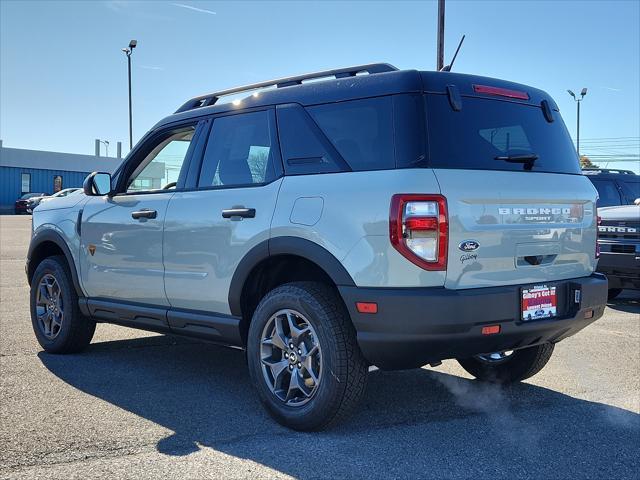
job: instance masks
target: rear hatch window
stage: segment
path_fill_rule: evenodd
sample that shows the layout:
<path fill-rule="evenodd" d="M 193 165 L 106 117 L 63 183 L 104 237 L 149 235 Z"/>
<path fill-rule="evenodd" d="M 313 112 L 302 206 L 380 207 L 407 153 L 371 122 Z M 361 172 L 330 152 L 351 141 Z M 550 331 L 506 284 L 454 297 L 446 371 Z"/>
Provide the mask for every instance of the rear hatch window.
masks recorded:
<path fill-rule="evenodd" d="M 426 99 L 429 160 L 429 165 L 434 168 L 491 170 L 524 171 L 581 174 L 576 151 L 565 126 L 558 112 L 553 112 L 554 122 L 547 122 L 541 107 L 518 102 L 463 96 L 460 111 L 455 111 L 451 106 L 447 94 L 427 94 Z"/>

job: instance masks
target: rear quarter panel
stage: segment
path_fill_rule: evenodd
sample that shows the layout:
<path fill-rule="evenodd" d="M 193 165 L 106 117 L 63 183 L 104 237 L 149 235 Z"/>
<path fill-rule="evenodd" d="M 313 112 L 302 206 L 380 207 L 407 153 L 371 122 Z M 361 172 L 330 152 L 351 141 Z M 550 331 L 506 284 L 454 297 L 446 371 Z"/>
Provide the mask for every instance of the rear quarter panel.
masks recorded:
<path fill-rule="evenodd" d="M 271 237 L 292 236 L 307 239 L 323 247 L 342 263 L 357 286 L 380 287 L 443 286 L 445 278 L 445 272 L 424 271 L 406 259 L 392 247 L 389 238 L 389 214 L 391 198 L 396 193 L 440 193 L 440 189 L 432 170 L 422 168 L 324 174 L 285 177 L 279 195 L 272 223 Z"/>

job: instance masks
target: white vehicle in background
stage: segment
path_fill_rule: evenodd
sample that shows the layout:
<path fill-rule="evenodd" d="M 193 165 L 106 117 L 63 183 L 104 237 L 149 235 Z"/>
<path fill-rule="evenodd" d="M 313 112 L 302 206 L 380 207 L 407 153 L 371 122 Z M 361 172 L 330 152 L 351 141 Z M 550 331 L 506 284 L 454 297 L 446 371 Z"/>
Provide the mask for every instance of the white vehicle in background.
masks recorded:
<path fill-rule="evenodd" d="M 66 197 L 71 194 L 77 193 L 81 191 L 81 188 L 69 188 L 61 190 L 53 195 L 41 197 L 35 197 L 29 200 L 27 207 L 27 212 L 32 213 L 34 208 L 41 204 L 41 203 L 50 201 L 56 198 Z"/>

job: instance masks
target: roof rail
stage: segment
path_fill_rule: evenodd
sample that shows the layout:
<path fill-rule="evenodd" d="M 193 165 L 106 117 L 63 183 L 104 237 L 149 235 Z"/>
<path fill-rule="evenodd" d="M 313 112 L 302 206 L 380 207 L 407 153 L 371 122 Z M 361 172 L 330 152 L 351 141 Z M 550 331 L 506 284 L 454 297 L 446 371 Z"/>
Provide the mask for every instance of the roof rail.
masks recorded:
<path fill-rule="evenodd" d="M 299 85 L 306 80 L 316 79 L 327 77 L 341 78 L 354 76 L 363 72 L 373 74 L 386 72 L 397 71 L 397 68 L 387 63 L 373 63 L 310 73 L 296 76 L 286 77 L 228 89 L 192 98 L 181 106 L 175 113 L 183 112 L 197 108 L 214 105 L 220 97 L 247 91 L 274 86 L 277 88 Z"/>
<path fill-rule="evenodd" d="M 635 172 L 629 170 L 613 169 L 609 169 L 590 167 L 586 167 L 581 170 L 586 174 L 593 174 L 602 173 L 609 174 L 607 173 L 620 174 L 635 175 Z"/>

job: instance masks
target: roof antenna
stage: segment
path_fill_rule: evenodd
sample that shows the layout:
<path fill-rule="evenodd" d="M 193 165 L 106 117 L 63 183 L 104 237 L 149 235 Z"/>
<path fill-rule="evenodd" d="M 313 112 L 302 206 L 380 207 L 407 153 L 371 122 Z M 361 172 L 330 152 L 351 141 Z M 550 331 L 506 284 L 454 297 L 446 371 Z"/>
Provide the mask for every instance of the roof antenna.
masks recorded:
<path fill-rule="evenodd" d="M 445 66 L 439 71 L 444 71 L 448 72 L 451 71 L 453 65 L 464 40 L 466 35 L 463 35 L 459 43 L 452 60 L 450 64 L 446 66 Z"/>

